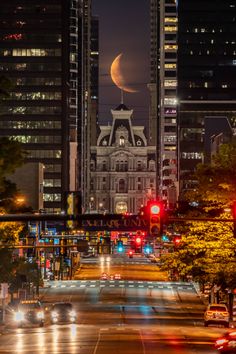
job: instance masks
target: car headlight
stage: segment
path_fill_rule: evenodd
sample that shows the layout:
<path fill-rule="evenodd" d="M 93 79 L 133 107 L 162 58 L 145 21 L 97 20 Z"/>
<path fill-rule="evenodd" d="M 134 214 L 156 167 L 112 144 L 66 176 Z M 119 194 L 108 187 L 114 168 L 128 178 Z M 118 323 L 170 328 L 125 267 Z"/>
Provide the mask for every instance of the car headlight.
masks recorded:
<path fill-rule="evenodd" d="M 76 317 L 76 312 L 73 310 L 69 313 L 70 317 Z"/>
<path fill-rule="evenodd" d="M 104 257 L 100 257 L 100 261 L 103 262 L 104 262 Z"/>
<path fill-rule="evenodd" d="M 58 317 L 58 313 L 54 311 L 51 313 L 51 317 L 53 318 L 57 318 Z"/>
<path fill-rule="evenodd" d="M 43 319 L 44 317 L 44 313 L 41 311 L 37 313 L 37 318 L 39 319 Z"/>
<path fill-rule="evenodd" d="M 24 313 L 20 311 L 19 311 L 15 313 L 15 321 L 18 321 L 16 322 L 21 321 L 24 319 Z"/>
<path fill-rule="evenodd" d="M 108 262 L 110 262 L 111 258 L 109 257 L 107 257 L 106 260 Z"/>

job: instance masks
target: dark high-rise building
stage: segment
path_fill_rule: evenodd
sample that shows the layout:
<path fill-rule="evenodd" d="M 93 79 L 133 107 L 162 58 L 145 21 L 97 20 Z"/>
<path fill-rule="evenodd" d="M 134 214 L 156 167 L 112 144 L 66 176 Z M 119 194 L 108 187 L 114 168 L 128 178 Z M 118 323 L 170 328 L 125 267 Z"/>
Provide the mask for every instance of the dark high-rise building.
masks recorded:
<path fill-rule="evenodd" d="M 157 191 L 158 197 L 165 201 L 168 207 L 172 207 L 176 202 L 178 191 L 177 158 L 177 100 L 176 96 L 177 80 L 177 9 L 175 0 L 150 0 L 150 26 L 151 46 L 150 61 L 151 75 L 149 87 L 150 93 L 149 137 L 149 143 L 157 146 Z"/>
<path fill-rule="evenodd" d="M 213 117 L 212 124 L 217 126 L 217 117 L 225 117 L 232 121 L 236 115 L 236 2 L 231 0 L 178 0 L 178 96 L 179 110 L 178 114 L 179 120 L 179 153 L 180 163 L 179 167 L 181 184 L 180 185 L 181 191 L 194 187 L 195 183 L 192 176 L 197 164 L 204 161 L 205 149 L 205 138 L 204 123 L 207 118 Z"/>
<path fill-rule="evenodd" d="M 10 98 L 1 105 L 0 136 L 8 136 L 23 143 L 28 154 L 27 160 L 33 162 L 42 162 L 44 166 L 44 208 L 49 212 L 57 212 L 64 208 L 65 192 L 79 188 L 76 177 L 77 165 L 77 144 L 81 143 L 80 129 L 83 112 L 78 106 L 81 101 L 81 93 L 83 89 L 81 82 L 81 56 L 82 45 L 79 36 L 83 30 L 78 27 L 83 23 L 82 0 L 10 0 L 12 1 L 2 0 L 0 16 L 0 74 L 6 76 L 12 80 L 14 87 L 10 94 Z"/>

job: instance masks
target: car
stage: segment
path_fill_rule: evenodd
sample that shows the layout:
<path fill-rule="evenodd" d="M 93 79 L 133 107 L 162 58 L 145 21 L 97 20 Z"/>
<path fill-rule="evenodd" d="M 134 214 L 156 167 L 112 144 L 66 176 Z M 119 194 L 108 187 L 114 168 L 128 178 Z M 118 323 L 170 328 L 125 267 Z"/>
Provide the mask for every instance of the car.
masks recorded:
<path fill-rule="evenodd" d="M 14 313 L 14 317 L 16 324 L 17 322 L 18 327 L 22 327 L 25 324 L 37 324 L 41 327 L 45 326 L 44 325 L 44 310 L 42 304 L 37 300 L 24 300 L 19 303 Z"/>
<path fill-rule="evenodd" d="M 107 273 L 103 273 L 101 276 L 101 280 L 108 280 L 108 276 Z"/>
<path fill-rule="evenodd" d="M 149 258 L 152 263 L 157 263 L 159 259 L 153 254 L 150 254 L 148 258 Z"/>
<path fill-rule="evenodd" d="M 61 323 L 75 323 L 77 318 L 77 316 L 76 312 L 73 307 L 72 303 L 68 302 L 58 302 L 54 304 L 53 303 L 50 313 L 51 322 L 52 324 Z"/>
<path fill-rule="evenodd" d="M 232 331 L 234 332 L 228 332 L 224 335 L 216 340 L 215 343 L 215 347 L 219 352 L 220 353 L 236 353 L 236 331 Z"/>
<path fill-rule="evenodd" d="M 209 324 L 220 324 L 226 326 L 224 327 L 229 327 L 229 312 L 227 306 L 224 304 L 217 304 L 211 303 L 213 304 L 209 304 L 204 314 L 204 324 L 206 328 Z"/>

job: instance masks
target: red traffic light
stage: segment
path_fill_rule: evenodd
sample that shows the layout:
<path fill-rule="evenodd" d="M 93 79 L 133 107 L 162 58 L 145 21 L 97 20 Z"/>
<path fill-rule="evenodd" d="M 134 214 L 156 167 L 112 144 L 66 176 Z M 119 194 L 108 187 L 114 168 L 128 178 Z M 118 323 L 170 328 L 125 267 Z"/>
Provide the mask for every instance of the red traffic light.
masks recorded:
<path fill-rule="evenodd" d="M 181 236 L 175 236 L 174 239 L 174 243 L 175 245 L 179 245 L 181 242 Z"/>
<path fill-rule="evenodd" d="M 135 240 L 136 244 L 140 245 L 142 241 L 141 237 L 136 237 Z"/>
<path fill-rule="evenodd" d="M 129 250 L 129 255 L 132 255 L 133 253 L 133 251 L 131 250 Z"/>
<path fill-rule="evenodd" d="M 151 205 L 150 209 L 150 213 L 156 215 L 160 214 L 161 210 L 161 208 L 159 204 L 154 204 L 152 205 Z"/>

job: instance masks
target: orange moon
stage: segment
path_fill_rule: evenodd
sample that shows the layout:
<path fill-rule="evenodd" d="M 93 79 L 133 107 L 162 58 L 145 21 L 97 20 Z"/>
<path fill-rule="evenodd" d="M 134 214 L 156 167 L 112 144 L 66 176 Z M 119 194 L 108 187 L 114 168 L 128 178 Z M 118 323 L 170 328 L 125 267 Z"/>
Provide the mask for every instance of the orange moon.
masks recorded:
<path fill-rule="evenodd" d="M 132 93 L 138 92 L 137 90 L 130 88 L 127 84 L 126 86 L 125 80 L 122 74 L 121 69 L 121 58 L 123 54 L 121 52 L 113 61 L 111 65 L 110 72 L 111 78 L 115 85 L 122 90 L 127 92 Z"/>

